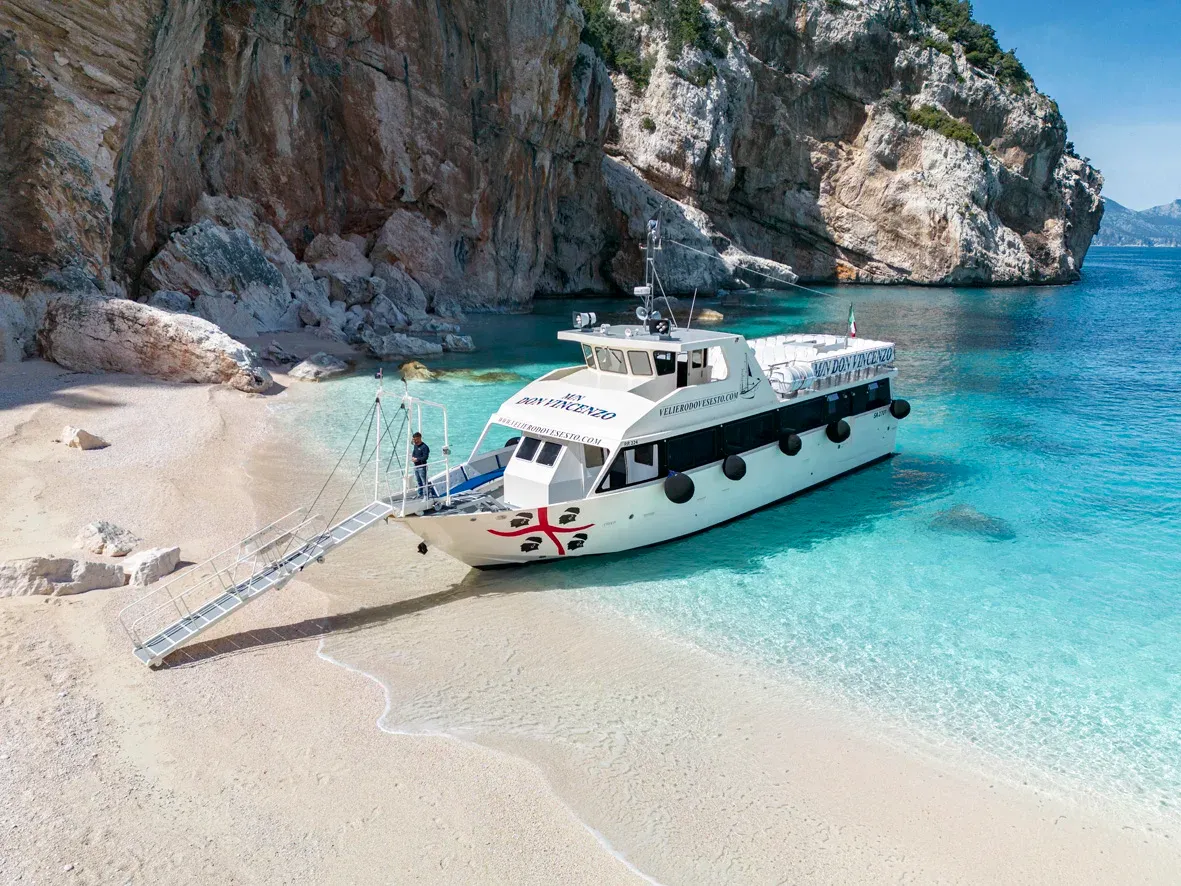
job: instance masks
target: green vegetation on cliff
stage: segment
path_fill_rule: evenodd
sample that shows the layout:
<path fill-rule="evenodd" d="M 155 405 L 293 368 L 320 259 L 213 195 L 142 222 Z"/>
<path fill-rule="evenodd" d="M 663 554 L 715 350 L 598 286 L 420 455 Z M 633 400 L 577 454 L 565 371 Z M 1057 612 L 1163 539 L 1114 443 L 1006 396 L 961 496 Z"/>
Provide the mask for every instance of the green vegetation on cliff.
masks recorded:
<path fill-rule="evenodd" d="M 972 148 L 982 151 L 982 142 L 970 124 L 953 117 L 933 105 L 925 104 L 918 108 L 911 109 L 904 114 L 908 122 L 938 132 L 946 137 L 960 141 Z"/>
<path fill-rule="evenodd" d="M 616 17 L 611 10 L 607 0 L 578 0 L 584 15 L 585 23 L 580 39 L 592 48 L 610 69 L 625 74 L 642 90 L 646 87 L 655 61 L 644 55 L 642 43 L 638 30 L 629 22 Z"/>
<path fill-rule="evenodd" d="M 964 48 L 967 61 L 976 68 L 994 74 L 998 80 L 1015 91 L 1022 92 L 1028 89 L 1031 78 L 1012 50 L 1002 51 L 996 37 L 995 30 L 990 26 L 974 20 L 972 4 L 968 0 L 918 0 L 918 8 L 923 19 L 948 35 L 952 41 L 961 44 Z M 935 46 L 936 41 L 928 40 L 926 45 L 943 50 L 942 46 Z"/>
<path fill-rule="evenodd" d="M 597 53 L 611 70 L 623 73 L 641 89 L 646 88 L 655 60 L 651 54 L 645 54 L 639 30 L 630 20 L 615 16 L 607 0 L 578 0 L 586 22 L 580 39 Z M 725 29 L 716 28 L 709 18 L 701 0 L 650 0 L 638 4 L 642 9 L 640 20 L 648 27 L 665 36 L 669 58 L 679 60 L 687 46 L 720 57 L 726 55 L 729 36 Z M 701 70 L 684 75 L 684 79 L 699 85 L 710 82 L 716 72 L 710 63 Z"/>

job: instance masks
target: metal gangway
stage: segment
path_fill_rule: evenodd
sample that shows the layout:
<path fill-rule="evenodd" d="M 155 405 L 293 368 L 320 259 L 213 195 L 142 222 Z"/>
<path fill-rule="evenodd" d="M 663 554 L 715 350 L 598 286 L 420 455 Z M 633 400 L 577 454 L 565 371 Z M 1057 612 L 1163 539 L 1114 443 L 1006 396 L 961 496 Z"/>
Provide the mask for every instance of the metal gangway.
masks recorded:
<path fill-rule="evenodd" d="M 135 657 L 154 668 L 170 653 L 268 592 L 282 587 L 307 567 L 323 562 L 325 555 L 387 518 L 424 511 L 432 502 L 419 495 L 411 459 L 410 426 L 422 428 L 424 406 L 442 411 L 446 492 L 440 499 L 449 507 L 452 500 L 449 479 L 452 474 L 445 407 L 404 394 L 398 405 L 403 414 L 400 430 L 383 468 L 383 429 L 391 426 L 384 414 L 381 375 L 378 371 L 378 395 L 313 502 L 282 517 L 207 560 L 188 569 L 123 608 L 118 618 L 133 644 Z M 332 514 L 325 518 L 316 509 L 359 435 L 362 426 L 367 428 L 359 451 L 357 475 Z M 371 462 L 373 466 L 373 500 L 341 519 L 339 514 Z M 372 448 L 367 444 L 375 426 L 376 434 Z M 400 454 L 399 444 L 404 436 L 406 442 Z"/>

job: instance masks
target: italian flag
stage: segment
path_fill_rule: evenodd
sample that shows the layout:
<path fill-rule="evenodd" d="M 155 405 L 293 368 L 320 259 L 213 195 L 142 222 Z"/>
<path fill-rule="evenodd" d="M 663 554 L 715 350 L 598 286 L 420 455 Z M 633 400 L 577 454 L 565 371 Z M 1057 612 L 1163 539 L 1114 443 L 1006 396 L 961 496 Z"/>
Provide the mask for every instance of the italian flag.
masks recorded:
<path fill-rule="evenodd" d="M 851 303 L 848 316 L 848 337 L 856 337 L 857 333 L 854 309 L 853 305 Z"/>

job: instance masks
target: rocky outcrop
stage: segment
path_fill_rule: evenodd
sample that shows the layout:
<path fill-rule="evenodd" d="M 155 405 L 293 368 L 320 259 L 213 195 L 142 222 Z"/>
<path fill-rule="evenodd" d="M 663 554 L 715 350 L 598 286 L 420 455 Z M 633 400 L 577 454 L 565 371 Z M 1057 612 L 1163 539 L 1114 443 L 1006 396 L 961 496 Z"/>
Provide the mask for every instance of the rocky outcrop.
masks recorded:
<path fill-rule="evenodd" d="M 80 296 L 62 296 L 49 303 L 38 338 L 42 354 L 66 367 L 81 371 L 115 371 L 142 374 L 173 381 L 225 384 L 246 392 L 263 392 L 273 384 L 269 373 L 261 367 L 255 354 L 208 322 L 198 317 L 172 313 L 124 299 L 103 299 Z"/>
<path fill-rule="evenodd" d="M 787 0 L 621 0 L 415 4 L 404 0 L 247 2 L 116 0 L 7 0 L 0 9 L 0 356 L 15 360 L 33 350 L 44 306 L 59 293 L 136 297 L 180 315 L 193 313 L 239 336 L 303 327 L 362 348 L 396 334 L 437 340 L 456 331 L 436 325 L 471 309 L 524 309 L 535 293 L 614 292 L 634 285 L 642 269 L 634 244 L 653 215 L 665 222 L 664 283 L 673 291 L 710 291 L 791 280 L 789 268 L 808 280 L 971 284 L 1074 280 L 1101 216 L 1100 176 L 1068 147 L 1065 124 L 1052 101 L 1031 88 L 1015 59 L 988 56 L 940 29 L 930 0 L 867 0 L 857 3 Z"/>
<path fill-rule="evenodd" d="M 79 533 L 75 541 L 76 546 L 90 553 L 115 557 L 126 556 L 142 541 L 131 532 L 107 521 L 98 521 L 86 525 Z"/>
<path fill-rule="evenodd" d="M 349 365 L 342 360 L 326 353 L 320 352 L 297 364 L 288 373 L 289 377 L 304 381 L 318 381 L 347 373 L 349 369 Z"/>
<path fill-rule="evenodd" d="M 125 582 L 123 565 L 56 557 L 34 557 L 0 563 L 0 597 L 37 595 L 52 596 L 72 595 L 93 590 L 122 586 Z"/>
<path fill-rule="evenodd" d="M 180 547 L 150 549 L 128 557 L 121 567 L 128 583 L 139 586 L 149 585 L 174 571 L 180 562 Z"/>

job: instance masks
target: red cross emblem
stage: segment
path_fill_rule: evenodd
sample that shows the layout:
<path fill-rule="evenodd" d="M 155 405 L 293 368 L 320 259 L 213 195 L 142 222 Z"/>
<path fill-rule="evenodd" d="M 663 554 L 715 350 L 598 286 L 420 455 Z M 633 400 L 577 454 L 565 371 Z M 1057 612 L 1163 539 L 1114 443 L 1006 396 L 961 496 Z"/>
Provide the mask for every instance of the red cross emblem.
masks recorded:
<path fill-rule="evenodd" d="M 554 544 L 560 557 L 566 555 L 567 549 L 572 550 L 582 547 L 586 540 L 585 530 L 592 528 L 594 524 L 578 526 L 566 525 L 577 521 L 579 508 L 575 507 L 567 508 L 558 519 L 558 525 L 551 524 L 549 520 L 549 507 L 541 507 L 537 513 L 536 524 L 531 510 L 519 512 L 512 520 L 510 524 L 514 528 L 508 531 L 503 531 L 491 529 L 486 531 L 494 535 L 509 538 L 526 537 L 521 546 L 522 552 L 529 552 L 539 549 L 543 536 L 549 538 Z M 558 534 L 567 535 L 574 534 L 565 548 Z"/>

